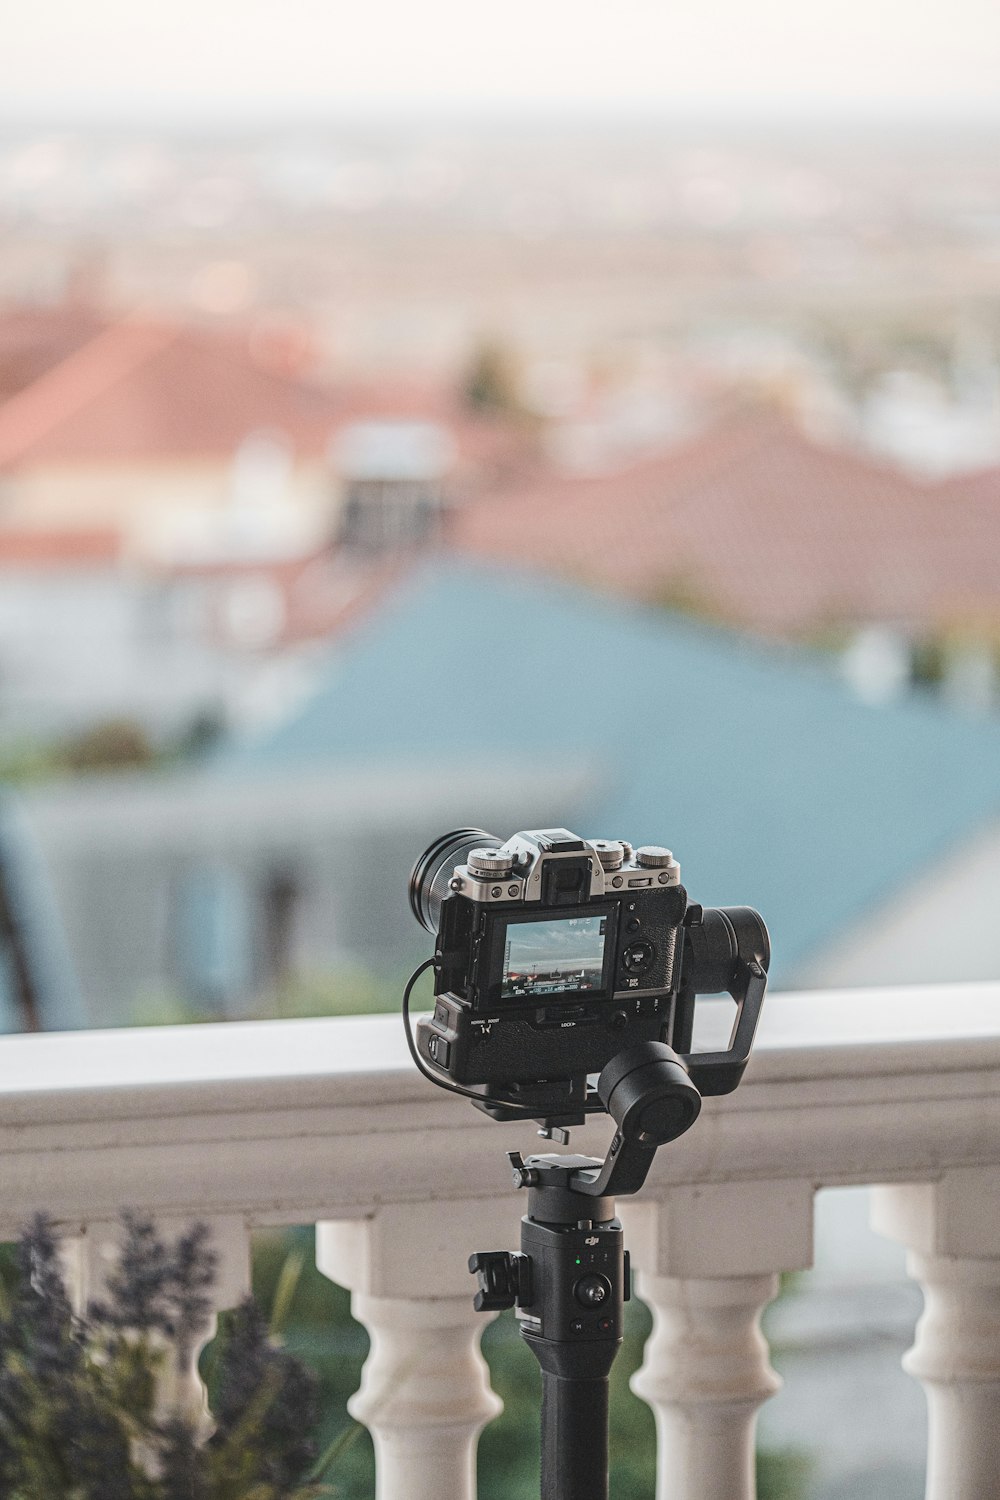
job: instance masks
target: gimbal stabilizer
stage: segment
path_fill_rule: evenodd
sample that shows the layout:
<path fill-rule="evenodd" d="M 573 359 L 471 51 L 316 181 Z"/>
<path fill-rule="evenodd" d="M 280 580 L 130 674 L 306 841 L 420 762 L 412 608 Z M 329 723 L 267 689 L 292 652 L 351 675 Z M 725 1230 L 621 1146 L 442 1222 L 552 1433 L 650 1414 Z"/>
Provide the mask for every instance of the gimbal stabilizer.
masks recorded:
<path fill-rule="evenodd" d="M 468 1263 L 480 1280 L 474 1306 L 483 1311 L 516 1307 L 522 1333 L 542 1369 L 542 1500 L 608 1500 L 608 1377 L 620 1343 L 630 1273 L 614 1196 L 639 1192 L 658 1148 L 692 1127 L 704 1096 L 735 1090 L 749 1057 L 764 994 L 770 949 L 764 920 L 749 907 L 706 908 L 690 903 L 671 850 L 619 840 L 587 840 L 564 828 L 523 830 L 504 841 L 480 829 L 463 827 L 435 840 L 414 864 L 409 891 L 414 916 L 435 938 L 435 954 L 416 970 L 403 992 L 406 1040 L 416 1067 L 438 1086 L 466 1097 L 495 1120 L 538 1120 L 542 1136 L 568 1144 L 568 1130 L 596 1111 L 610 1113 L 617 1127 L 606 1157 L 509 1154 L 515 1186 L 529 1190 L 519 1252 L 478 1252 Z M 691 1051 L 696 997 L 726 992 L 738 1002 L 727 1050 L 705 1054 Z M 410 1028 L 409 995 L 420 972 L 435 968 L 435 1012 Z"/>
<path fill-rule="evenodd" d="M 614 1196 L 638 1193 L 645 1181 L 657 1148 L 687 1132 L 699 1115 L 703 1095 L 728 1093 L 737 1087 L 750 1054 L 764 994 L 769 954 L 764 926 L 757 914 L 738 908 L 689 925 L 685 980 L 677 999 L 672 1030 L 675 1046 L 690 1049 L 695 995 L 727 990 L 737 1002 L 737 1016 L 726 1052 L 682 1055 L 661 1041 L 640 1041 L 628 1046 L 602 1069 L 595 1091 L 587 1090 L 585 1110 L 604 1109 L 617 1127 L 604 1162 L 578 1155 L 509 1155 L 515 1188 L 528 1188 L 528 1210 L 521 1222 L 521 1252 L 480 1252 L 470 1256 L 469 1267 L 480 1279 L 474 1305 L 480 1312 L 516 1307 L 523 1337 L 541 1365 L 543 1384 L 541 1478 L 541 1500 L 608 1500 L 608 1422 L 609 1374 L 622 1340 L 624 1303 L 630 1296 L 629 1262 Z M 540 1133 L 568 1138 L 549 1116 Z"/>

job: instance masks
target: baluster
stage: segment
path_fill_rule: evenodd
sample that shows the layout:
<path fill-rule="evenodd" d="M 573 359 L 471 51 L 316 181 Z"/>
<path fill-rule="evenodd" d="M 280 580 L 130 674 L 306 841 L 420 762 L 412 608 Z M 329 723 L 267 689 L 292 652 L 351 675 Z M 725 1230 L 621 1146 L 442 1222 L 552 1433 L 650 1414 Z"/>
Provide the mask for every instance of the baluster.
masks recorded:
<path fill-rule="evenodd" d="M 659 1500 L 755 1500 L 754 1441 L 757 1409 L 780 1387 L 760 1325 L 761 1312 L 778 1290 L 778 1271 L 808 1267 L 812 1258 L 812 1189 L 808 1183 L 762 1183 L 666 1189 L 660 1201 L 620 1204 L 634 1263 L 638 1264 L 637 1290 L 653 1311 L 654 1329 L 631 1387 L 654 1408 L 658 1436 L 657 1493 Z"/>
<path fill-rule="evenodd" d="M 474 1500 L 476 1493 L 476 1447 L 480 1431 L 503 1406 L 492 1389 L 478 1342 L 489 1318 L 472 1308 L 475 1283 L 466 1266 L 472 1250 L 517 1247 L 520 1203 L 510 1194 L 490 1202 L 439 1202 L 381 1206 L 369 1220 L 317 1225 L 317 1264 L 323 1273 L 352 1290 L 352 1310 L 371 1335 L 371 1349 L 360 1388 L 349 1403 L 350 1413 L 370 1429 L 375 1447 L 378 1500 Z"/>
<path fill-rule="evenodd" d="M 757 1409 L 781 1384 L 769 1364 L 767 1344 L 759 1328 L 760 1313 L 778 1290 L 778 1276 L 705 1279 L 657 1277 L 639 1273 L 637 1290 L 653 1311 L 654 1323 L 643 1366 L 632 1379 L 632 1389 L 651 1405 L 656 1416 L 658 1441 L 658 1495 L 706 1500 L 733 1500 L 754 1495 L 754 1441 Z"/>
<path fill-rule="evenodd" d="M 218 1312 L 236 1306 L 250 1291 L 250 1265 L 248 1229 L 243 1219 L 232 1216 L 194 1216 L 189 1220 L 154 1219 L 159 1237 L 171 1243 L 189 1230 L 195 1221 L 208 1224 L 209 1243 L 217 1258 L 215 1279 L 211 1291 L 212 1306 L 194 1339 L 183 1368 L 168 1362 L 158 1383 L 156 1406 L 159 1414 L 177 1413 L 193 1424 L 203 1438 L 212 1431 L 205 1388 L 197 1367 L 201 1353 L 217 1332 Z M 122 1235 L 120 1222 L 97 1222 L 86 1225 L 82 1236 L 65 1240 L 63 1256 L 71 1297 L 77 1310 L 83 1312 L 91 1301 L 100 1300 L 106 1295 L 108 1278 L 113 1273 Z"/>
<path fill-rule="evenodd" d="M 902 1363 L 923 1385 L 928 1403 L 927 1500 L 980 1500 L 1000 1494 L 1000 1430 L 996 1421 L 1000 1405 L 1000 1222 L 997 1211 L 1000 1192 L 1000 1170 L 962 1169 L 946 1174 L 939 1183 L 876 1188 L 872 1214 L 874 1228 L 908 1247 L 908 1269 L 924 1292 L 925 1308 L 917 1326 L 915 1344 Z"/>

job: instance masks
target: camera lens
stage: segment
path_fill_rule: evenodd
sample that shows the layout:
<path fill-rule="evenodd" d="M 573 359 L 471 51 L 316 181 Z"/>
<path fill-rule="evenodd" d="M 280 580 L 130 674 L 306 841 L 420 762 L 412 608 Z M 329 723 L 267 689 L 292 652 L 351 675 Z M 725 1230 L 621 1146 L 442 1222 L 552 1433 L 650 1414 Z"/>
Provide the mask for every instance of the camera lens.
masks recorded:
<path fill-rule="evenodd" d="M 433 842 L 415 863 L 409 880 L 409 896 L 411 908 L 417 919 L 427 931 L 437 934 L 441 903 L 449 895 L 449 883 L 456 865 L 466 863 L 468 853 L 473 849 L 500 848 L 504 841 L 479 828 L 463 828 L 444 835 Z"/>

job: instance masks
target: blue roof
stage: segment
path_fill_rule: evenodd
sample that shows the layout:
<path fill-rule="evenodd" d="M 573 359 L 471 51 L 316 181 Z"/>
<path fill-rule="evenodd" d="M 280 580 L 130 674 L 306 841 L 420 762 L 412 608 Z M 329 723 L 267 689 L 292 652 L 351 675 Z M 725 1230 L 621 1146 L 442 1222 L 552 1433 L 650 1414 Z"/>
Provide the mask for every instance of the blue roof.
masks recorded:
<path fill-rule="evenodd" d="M 779 979 L 905 885 L 931 869 L 935 860 L 1000 814 L 1000 729 L 992 723 L 965 719 L 923 698 L 876 708 L 859 703 L 821 660 L 786 648 L 767 648 L 713 628 L 604 599 L 547 578 L 442 560 L 422 568 L 335 652 L 319 691 L 294 719 L 255 741 L 224 752 L 226 769 L 321 760 L 333 765 L 436 765 L 446 779 L 452 766 L 508 756 L 527 765 L 589 760 L 599 771 L 597 790 L 578 820 L 585 835 L 668 844 L 680 860 L 684 885 L 702 903 L 758 906 L 771 927 Z M 456 821 L 477 822 L 471 806 Z"/>

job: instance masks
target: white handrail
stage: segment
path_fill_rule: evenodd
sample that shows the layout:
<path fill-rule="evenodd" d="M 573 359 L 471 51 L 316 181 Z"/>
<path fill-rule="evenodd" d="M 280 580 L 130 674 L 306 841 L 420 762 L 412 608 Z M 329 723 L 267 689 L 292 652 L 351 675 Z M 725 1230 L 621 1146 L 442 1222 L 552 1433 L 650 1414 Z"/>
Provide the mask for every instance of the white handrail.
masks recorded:
<path fill-rule="evenodd" d="M 471 1309 L 467 1251 L 515 1244 L 522 1203 L 510 1187 L 503 1152 L 536 1145 L 531 1124 L 497 1125 L 461 1099 L 438 1092 L 414 1071 L 395 1015 L 9 1037 L 0 1039 L 0 1234 L 12 1235 L 40 1208 L 77 1236 L 80 1288 L 100 1278 L 102 1246 L 123 1206 L 149 1210 L 165 1225 L 205 1217 L 223 1250 L 226 1273 L 217 1304 L 231 1304 L 246 1281 L 246 1231 L 258 1224 L 317 1222 L 319 1264 L 353 1290 L 355 1310 L 373 1333 L 373 1352 L 353 1408 L 371 1425 L 380 1459 L 379 1500 L 474 1500 L 476 1435 L 496 1407 L 477 1348 L 483 1321 Z M 787 994 L 769 997 L 755 1054 L 736 1094 L 708 1101 L 694 1130 L 659 1153 L 641 1198 L 620 1203 L 642 1294 L 653 1308 L 656 1328 L 635 1386 L 655 1409 L 660 1440 L 660 1493 L 681 1500 L 752 1500 L 754 1412 L 776 1385 L 757 1321 L 783 1270 L 810 1264 L 813 1191 L 823 1185 L 876 1182 L 878 1227 L 907 1244 L 931 1307 L 910 1365 L 932 1395 L 931 1500 L 975 1500 L 1000 1491 L 1000 1452 L 989 1417 L 1000 1386 L 1000 985 L 954 985 L 904 989 Z M 574 1134 L 573 1149 L 603 1153 L 609 1122 L 594 1118 Z M 707 1002 L 712 1031 L 728 1018 L 724 1002 Z"/>
<path fill-rule="evenodd" d="M 364 1215 L 375 1201 L 490 1196 L 506 1187 L 503 1151 L 533 1141 L 530 1125 L 496 1125 L 463 1100 L 436 1091 L 412 1069 L 397 1016 L 373 1016 L 4 1037 L 0 1041 L 0 1227 L 15 1228 L 39 1206 L 61 1219 L 116 1211 L 122 1202 L 174 1213 L 241 1212 L 253 1223 Z M 1000 985 L 956 985 L 894 990 L 783 994 L 768 998 L 756 1053 L 737 1094 L 708 1102 L 694 1131 L 657 1156 L 651 1185 L 782 1177 L 808 1178 L 818 1184 L 926 1179 L 948 1167 L 1000 1161 Z M 606 1121 L 594 1119 L 574 1136 L 574 1148 L 599 1152 L 607 1136 Z"/>

